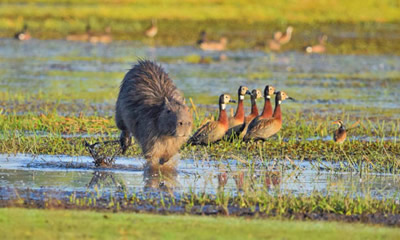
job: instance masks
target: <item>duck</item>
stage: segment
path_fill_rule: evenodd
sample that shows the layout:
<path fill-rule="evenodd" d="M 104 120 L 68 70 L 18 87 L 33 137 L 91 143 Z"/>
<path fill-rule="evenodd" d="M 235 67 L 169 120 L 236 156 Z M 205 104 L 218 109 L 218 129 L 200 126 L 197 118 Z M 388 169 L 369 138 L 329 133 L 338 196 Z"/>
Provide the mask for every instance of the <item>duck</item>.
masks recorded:
<path fill-rule="evenodd" d="M 207 40 L 207 35 L 205 31 L 203 31 L 200 33 L 200 37 L 197 43 L 200 48 L 201 49 L 207 51 L 222 51 L 226 49 L 226 47 L 228 40 L 226 37 L 222 37 L 219 41 L 211 41 Z"/>
<path fill-rule="evenodd" d="M 16 33 L 15 32 L 14 38 L 21 41 L 25 41 L 31 39 L 31 36 L 28 30 L 28 25 L 26 24 L 24 24 L 23 29 L 20 31 Z"/>
<path fill-rule="evenodd" d="M 279 31 L 274 33 L 273 39 L 269 40 L 268 42 L 270 50 L 277 51 L 279 51 L 282 45 L 286 44 L 289 42 L 290 42 L 292 36 L 293 28 L 292 26 L 288 26 L 285 33 L 283 35 L 283 33 Z"/>
<path fill-rule="evenodd" d="M 292 26 L 288 26 L 285 33 L 283 34 L 278 34 L 274 35 L 275 36 L 273 37 L 278 36 L 280 37 L 276 39 L 281 45 L 286 44 L 291 41 L 293 30 L 294 28 Z"/>
<path fill-rule="evenodd" d="M 73 34 L 67 35 L 66 40 L 69 41 L 80 41 L 85 42 L 89 41 L 90 36 L 92 35 L 91 32 L 91 27 L 88 23 L 86 26 L 85 33 L 81 34 Z"/>
<path fill-rule="evenodd" d="M 226 105 L 229 103 L 236 103 L 236 101 L 232 99 L 229 94 L 222 94 L 219 98 L 219 117 L 217 121 L 210 121 L 201 126 L 193 135 L 189 140 L 188 143 L 194 145 L 207 145 L 221 140 L 226 133 L 229 127 L 229 122 L 228 117 L 226 111 Z"/>
<path fill-rule="evenodd" d="M 253 121 L 246 134 L 244 137 L 244 141 L 248 141 L 252 139 L 257 141 L 258 140 L 265 140 L 279 132 L 282 126 L 281 104 L 285 99 L 289 99 L 294 100 L 293 98 L 288 96 L 285 92 L 281 91 L 277 91 L 275 98 L 275 107 L 273 115 L 271 118 L 253 120 Z"/>
<path fill-rule="evenodd" d="M 271 101 L 271 96 L 275 94 L 275 87 L 274 87 L 270 85 L 266 85 L 266 86 L 264 89 L 264 100 L 265 98 L 263 112 L 258 116 L 252 120 L 249 124 L 248 128 L 253 128 L 255 123 L 260 119 L 267 119 L 272 117 L 273 113 L 273 111 Z M 245 134 L 247 133 L 247 129 L 244 133 Z"/>
<path fill-rule="evenodd" d="M 112 42 L 111 29 L 111 27 L 107 27 L 104 34 L 95 35 L 93 34 L 89 34 L 88 41 L 91 43 L 95 43 L 93 44 L 100 43 L 107 44 L 111 42 Z"/>
<path fill-rule="evenodd" d="M 257 99 L 262 98 L 262 94 L 260 90 L 256 89 L 253 89 L 251 92 L 251 113 L 247 116 L 245 117 L 243 126 L 242 127 L 240 135 L 239 134 L 240 139 L 243 139 L 244 136 L 247 131 L 248 127 L 248 126 L 259 114 L 259 112 L 256 103 Z"/>
<path fill-rule="evenodd" d="M 145 31 L 145 35 L 150 38 L 154 38 L 157 34 L 158 32 L 157 21 L 156 19 L 152 19 L 151 25 L 150 28 L 149 28 Z"/>
<path fill-rule="evenodd" d="M 334 132 L 333 139 L 335 142 L 340 144 L 344 142 L 346 139 L 346 137 L 347 135 L 345 126 L 342 120 L 339 119 L 339 120 L 333 122 L 333 124 L 338 124 L 339 126 L 339 128 Z"/>
<path fill-rule="evenodd" d="M 230 138 L 234 136 L 236 136 L 241 133 L 240 132 L 244 123 L 245 118 L 244 103 L 245 95 L 251 95 L 251 93 L 246 86 L 240 86 L 238 90 L 238 102 L 236 111 L 234 116 L 229 118 L 229 128 L 226 134 L 226 138 Z"/>
<path fill-rule="evenodd" d="M 306 47 L 305 50 L 307 53 L 324 53 L 326 50 L 326 42 L 328 38 L 327 35 L 324 35 L 319 38 L 319 44 L 315 45 L 309 46 Z"/>

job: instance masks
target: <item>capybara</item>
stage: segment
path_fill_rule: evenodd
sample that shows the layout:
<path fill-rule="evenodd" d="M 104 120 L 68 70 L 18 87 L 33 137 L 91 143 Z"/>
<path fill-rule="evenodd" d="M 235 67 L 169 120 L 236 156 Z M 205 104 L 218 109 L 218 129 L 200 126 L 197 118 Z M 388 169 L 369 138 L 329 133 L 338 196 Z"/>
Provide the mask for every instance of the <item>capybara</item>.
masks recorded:
<path fill-rule="evenodd" d="M 178 151 L 183 143 L 185 143 L 191 134 L 193 119 L 188 107 L 186 105 L 182 94 L 176 87 L 162 67 L 151 61 L 147 60 L 140 60 L 125 76 L 121 84 L 119 94 L 116 105 L 116 125 L 121 130 L 120 141 L 123 154 L 131 144 L 131 137 L 133 136 L 140 146 L 150 168 L 175 168 L 177 161 L 169 161 Z"/>

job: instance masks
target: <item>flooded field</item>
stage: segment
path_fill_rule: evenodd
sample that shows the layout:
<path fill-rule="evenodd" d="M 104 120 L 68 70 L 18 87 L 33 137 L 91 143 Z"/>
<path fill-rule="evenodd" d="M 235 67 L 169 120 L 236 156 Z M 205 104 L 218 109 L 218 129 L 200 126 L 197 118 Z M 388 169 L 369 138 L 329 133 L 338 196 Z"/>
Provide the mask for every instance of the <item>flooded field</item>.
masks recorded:
<path fill-rule="evenodd" d="M 356 116 L 372 116 L 396 119 L 400 116 L 398 110 L 400 79 L 400 57 L 385 55 L 377 56 L 343 55 L 309 55 L 298 52 L 288 52 L 279 54 L 248 50 L 228 51 L 223 53 L 228 59 L 224 61 L 219 60 L 220 53 L 208 53 L 190 46 L 184 47 L 149 47 L 133 42 L 116 42 L 109 44 L 72 43 L 64 41 L 42 41 L 18 42 L 11 40 L 0 40 L 1 108 L 7 113 L 43 112 L 55 109 L 64 114 L 78 113 L 82 111 L 94 114 L 112 115 L 119 84 L 126 71 L 140 58 L 156 59 L 165 67 L 180 89 L 184 92 L 186 97 L 192 97 L 197 104 L 211 104 L 216 108 L 216 96 L 223 92 L 234 94 L 239 84 L 246 84 L 250 89 L 257 88 L 261 89 L 268 83 L 293 95 L 299 101 L 283 107 L 313 114 L 327 114 L 340 117 L 343 112 Z"/>
<path fill-rule="evenodd" d="M 137 211 L 163 211 L 180 213 L 253 215 L 257 214 L 294 216 L 299 219 L 301 214 L 317 214 L 312 219 L 318 219 L 325 214 L 356 216 L 367 214 L 393 214 L 393 220 L 371 221 L 394 225 L 400 225 L 399 164 L 400 148 L 397 143 L 400 131 L 400 94 L 400 57 L 393 55 L 359 55 L 305 54 L 299 51 L 276 53 L 252 50 L 233 50 L 220 53 L 202 51 L 192 46 L 163 47 L 154 45 L 148 46 L 138 42 L 115 41 L 110 44 L 73 43 L 62 40 L 34 40 L 27 42 L 19 42 L 8 39 L 0 39 L 0 150 L 0 202 L 2 206 L 68 207 L 76 208 L 123 209 Z M 194 102 L 189 104 L 195 117 L 195 127 L 216 114 L 218 96 L 225 92 L 235 96 L 239 85 L 262 89 L 268 84 L 286 92 L 298 101 L 283 103 L 283 129 L 277 136 L 261 144 L 223 141 L 210 147 L 184 146 L 181 151 L 181 160 L 176 173 L 149 173 L 143 166 L 145 162 L 137 145 L 133 145 L 126 156 L 118 156 L 112 168 L 96 168 L 82 142 L 115 140 L 119 134 L 113 119 L 115 102 L 121 80 L 126 72 L 139 59 L 156 59 L 168 72 L 186 98 Z M 341 117 L 351 129 L 345 143 L 339 146 L 332 143 L 332 132 L 337 128 L 330 123 Z M 251 102 L 246 99 L 246 113 Z M 263 100 L 257 105 L 261 109 Z"/>

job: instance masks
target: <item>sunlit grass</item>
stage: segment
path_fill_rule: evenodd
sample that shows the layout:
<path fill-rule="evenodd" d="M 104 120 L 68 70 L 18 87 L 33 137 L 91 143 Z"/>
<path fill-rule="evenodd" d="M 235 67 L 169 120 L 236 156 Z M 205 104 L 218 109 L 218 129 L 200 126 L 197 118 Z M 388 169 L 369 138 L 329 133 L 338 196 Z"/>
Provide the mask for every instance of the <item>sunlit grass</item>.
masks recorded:
<path fill-rule="evenodd" d="M 58 238 L 69 239 L 104 239 L 127 238 L 154 239 L 184 239 L 196 237 L 196 239 L 261 239 L 266 238 L 283 239 L 320 239 L 323 235 L 325 239 L 396 239 L 399 233 L 398 229 L 378 226 L 369 226 L 358 224 L 348 224 L 340 223 L 284 221 L 259 219 L 251 220 L 240 218 L 184 216 L 162 216 L 147 214 L 114 213 L 103 213 L 99 212 L 54 210 L 40 210 L 14 209 L 1 209 L 0 217 L 4 222 L 0 227 L 1 231 L 0 236 L 4 239 L 29 239 L 33 236 L 42 239 L 54 239 Z"/>

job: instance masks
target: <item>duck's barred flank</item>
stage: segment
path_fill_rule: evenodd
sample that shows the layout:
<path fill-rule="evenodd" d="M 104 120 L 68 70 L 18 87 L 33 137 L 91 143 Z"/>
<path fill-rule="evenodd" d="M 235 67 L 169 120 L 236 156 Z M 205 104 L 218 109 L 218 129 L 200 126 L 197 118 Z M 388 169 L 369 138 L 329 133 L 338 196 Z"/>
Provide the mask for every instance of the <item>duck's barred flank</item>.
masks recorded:
<path fill-rule="evenodd" d="M 118 99 L 116 105 L 116 123 L 118 128 L 122 131 L 120 139 L 122 148 L 124 152 L 129 147 L 132 135 L 141 147 L 145 157 L 151 167 L 156 167 L 161 165 L 164 167 L 170 167 L 176 163 L 167 162 L 177 153 L 182 144 L 186 142 L 191 132 L 193 120 L 188 108 L 185 104 L 182 94 L 176 87 L 162 67 L 151 61 L 146 60 L 138 62 L 125 76 L 121 84 Z"/>

